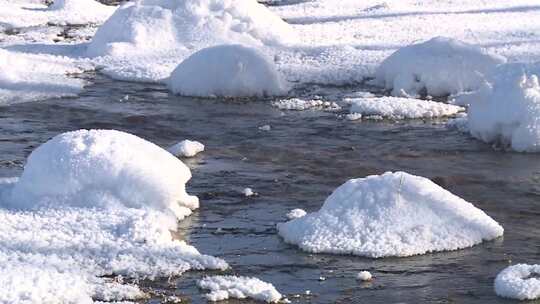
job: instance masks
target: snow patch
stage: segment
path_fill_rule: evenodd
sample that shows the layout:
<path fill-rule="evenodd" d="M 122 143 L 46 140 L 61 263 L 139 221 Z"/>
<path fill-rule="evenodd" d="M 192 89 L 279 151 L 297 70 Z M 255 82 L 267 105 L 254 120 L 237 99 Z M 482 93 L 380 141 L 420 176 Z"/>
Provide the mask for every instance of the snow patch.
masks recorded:
<path fill-rule="evenodd" d="M 187 158 L 196 156 L 199 153 L 204 151 L 205 150 L 205 146 L 201 143 L 197 141 L 185 140 L 184 140 L 167 149 L 170 153 L 178 157 L 185 157 Z"/>
<path fill-rule="evenodd" d="M 232 276 L 212 276 L 210 277 L 206 277 L 198 282 L 198 286 L 203 289 L 207 289 L 211 291 L 206 296 L 209 301 L 219 301 L 234 298 L 240 299 L 251 298 L 257 300 L 264 301 L 268 303 L 274 303 L 279 301 L 283 297 L 272 284 L 260 280 L 256 278 Z"/>
<path fill-rule="evenodd" d="M 363 281 L 371 281 L 372 279 L 372 274 L 368 271 L 362 271 L 357 274 L 357 279 Z"/>
<path fill-rule="evenodd" d="M 294 209 L 292 210 L 286 214 L 286 217 L 290 220 L 291 220 L 295 219 L 300 218 L 306 215 L 307 213 L 305 210 L 301 209 Z"/>
<path fill-rule="evenodd" d="M 292 110 L 301 111 L 310 109 L 325 110 L 336 111 L 341 109 L 341 106 L 334 102 L 319 100 L 308 100 L 297 98 L 293 98 L 291 99 L 286 99 L 273 102 L 272 105 L 277 108 L 281 110 Z"/>
<path fill-rule="evenodd" d="M 469 203 L 445 190 L 428 179 L 401 172 L 393 173 L 389 172 L 382 175 L 350 180 L 338 188 L 329 196 L 320 210 L 289 222 L 277 224 L 278 232 L 286 242 L 297 245 L 305 251 L 318 253 L 323 252 L 341 254 L 350 254 L 375 258 L 394 256 L 402 257 L 440 251 L 456 250 L 473 246 L 487 240 L 491 240 L 503 235 L 503 228 L 481 210 Z"/>
<path fill-rule="evenodd" d="M 455 105 L 446 104 L 441 102 L 408 98 L 392 97 L 380 97 L 378 98 L 364 98 L 346 99 L 351 105 L 350 110 L 351 114 L 362 114 L 359 118 L 351 116 L 347 119 L 352 120 L 361 118 L 378 117 L 383 117 L 393 119 L 414 119 L 427 118 L 429 119 L 454 115 L 466 109 Z"/>
<path fill-rule="evenodd" d="M 540 279 L 531 276 L 536 275 L 536 276 L 540 275 L 540 265 L 516 264 L 518 265 L 513 265 L 506 268 L 497 275 L 494 286 L 496 294 L 502 297 L 523 300 L 532 300 L 540 298 Z"/>

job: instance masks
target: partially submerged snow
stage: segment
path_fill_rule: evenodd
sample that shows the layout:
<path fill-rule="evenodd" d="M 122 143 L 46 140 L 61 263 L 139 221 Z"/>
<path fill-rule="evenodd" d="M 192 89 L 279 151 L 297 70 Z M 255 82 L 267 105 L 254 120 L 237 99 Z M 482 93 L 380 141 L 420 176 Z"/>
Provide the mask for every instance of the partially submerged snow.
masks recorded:
<path fill-rule="evenodd" d="M 400 49 L 383 61 L 376 73 L 376 83 L 392 91 L 392 95 L 399 96 L 417 96 L 423 91 L 432 96 L 443 96 L 477 89 L 482 85 L 485 75 L 498 65 L 506 61 L 503 57 L 491 55 L 481 48 L 453 39 L 442 37 L 437 37 L 425 42 L 411 45 Z"/>
<path fill-rule="evenodd" d="M 8 303 L 42 303 L 46 300 L 57 303 L 92 303 L 92 300 L 116 301 L 137 299 L 145 295 L 137 286 L 123 284 L 110 276 L 123 276 L 133 279 L 149 279 L 179 275 L 190 269 L 224 269 L 229 266 L 222 260 L 201 254 L 193 247 L 180 240 L 173 239 L 171 232 L 177 229 L 177 221 L 190 214 L 198 205 L 197 198 L 186 193 L 185 184 L 191 176 L 189 169 L 178 159 L 159 147 L 133 135 L 117 131 L 97 130 L 92 131 L 80 130 L 59 135 L 36 149 L 30 156 L 20 179 L 1 180 L 0 188 L 0 264 L 7 265 L 1 271 L 0 279 L 3 289 L 0 299 Z"/>
<path fill-rule="evenodd" d="M 494 286 L 496 294 L 502 297 L 523 300 L 532 300 L 540 298 L 540 279 L 536 276 L 540 275 L 540 265 L 516 264 L 518 265 L 513 265 L 506 268 L 497 275 Z"/>
<path fill-rule="evenodd" d="M 379 117 L 383 117 L 393 119 L 409 119 L 432 118 L 451 116 L 465 110 L 464 108 L 454 105 L 447 104 L 440 102 L 408 98 L 392 97 L 381 97 L 377 98 L 362 98 L 346 99 L 351 103 L 350 114 L 361 114 L 360 118 Z M 355 120 L 350 118 L 350 120 Z"/>
<path fill-rule="evenodd" d="M 388 172 L 382 175 L 350 180 L 335 190 L 327 199 L 319 211 L 285 223 L 278 224 L 278 232 L 286 242 L 298 245 L 303 250 L 317 253 L 321 252 L 358 255 L 370 257 L 407 256 L 439 251 L 455 250 L 473 246 L 487 240 L 497 238 L 503 234 L 503 228 L 485 213 L 471 204 L 445 190 L 426 178 L 415 176 L 402 172 L 392 173 Z"/>
<path fill-rule="evenodd" d="M 287 92 L 287 86 L 278 73 L 273 62 L 262 53 L 255 49 L 239 45 L 221 45 L 200 50 L 182 62 L 172 73 L 168 82 L 169 87 L 174 93 L 182 95 L 204 97 L 256 97 L 283 95 Z"/>
<path fill-rule="evenodd" d="M 508 146 L 515 151 L 524 152 L 540 152 L 540 86 L 537 74 L 533 74 L 520 65 L 502 66 L 490 76 L 490 82 L 485 84 L 477 93 L 470 96 L 470 106 L 468 112 L 468 125 L 471 135 L 485 142 L 498 144 L 504 147 Z"/>
<path fill-rule="evenodd" d="M 245 188 L 242 192 L 245 197 L 257 196 L 256 195 L 258 194 L 255 192 L 250 188 Z"/>
<path fill-rule="evenodd" d="M 307 213 L 305 210 L 301 209 L 294 209 L 292 210 L 286 214 L 286 217 L 290 220 L 298 218 L 300 218 L 306 215 Z"/>
<path fill-rule="evenodd" d="M 273 102 L 272 105 L 277 108 L 281 110 L 294 110 L 301 111 L 311 109 L 329 110 L 332 111 L 336 110 L 336 111 L 341 109 L 341 106 L 334 102 L 320 100 L 310 99 L 293 98 L 289 99 L 285 99 Z"/>
<path fill-rule="evenodd" d="M 185 140 L 184 140 L 167 149 L 170 153 L 178 157 L 185 157 L 187 158 L 196 156 L 198 153 L 203 152 L 205 149 L 205 145 L 197 141 Z"/>
<path fill-rule="evenodd" d="M 363 281 L 371 281 L 372 279 L 372 274 L 368 271 L 362 271 L 357 274 L 357 279 Z"/>
<path fill-rule="evenodd" d="M 209 301 L 219 301 L 234 298 L 240 299 L 251 298 L 257 300 L 264 301 L 268 303 L 274 303 L 279 301 L 282 297 L 272 284 L 260 280 L 256 278 L 231 276 L 213 276 L 209 277 L 206 277 L 199 281 L 198 284 L 200 288 L 211 290 L 206 296 Z"/>

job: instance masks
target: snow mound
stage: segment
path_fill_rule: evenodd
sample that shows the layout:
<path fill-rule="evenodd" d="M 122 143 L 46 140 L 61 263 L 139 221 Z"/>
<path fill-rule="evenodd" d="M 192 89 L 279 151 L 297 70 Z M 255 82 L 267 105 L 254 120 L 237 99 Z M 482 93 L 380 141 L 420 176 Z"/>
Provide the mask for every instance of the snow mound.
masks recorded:
<path fill-rule="evenodd" d="M 440 187 L 428 179 L 401 172 L 388 172 L 382 175 L 350 180 L 335 190 L 327 199 L 319 211 L 285 223 L 277 224 L 278 232 L 286 242 L 297 245 L 304 250 L 317 253 L 322 252 L 341 254 L 350 254 L 375 258 L 394 256 L 408 256 L 440 251 L 455 250 L 473 246 L 487 240 L 491 240 L 503 235 L 503 228 L 481 210 Z"/>
<path fill-rule="evenodd" d="M 182 141 L 168 148 L 168 151 L 172 154 L 179 157 L 193 157 L 197 155 L 199 153 L 204 151 L 205 150 L 205 146 L 201 143 L 197 141 L 185 140 Z"/>
<path fill-rule="evenodd" d="M 136 52 L 150 52 L 158 50 L 169 50 L 184 48 L 195 50 L 215 45 L 229 43 L 239 43 L 253 45 L 273 45 L 293 41 L 295 36 L 291 27 L 265 7 L 253 0 L 139 0 L 124 4 L 100 27 L 88 48 L 88 53 L 92 56 L 107 55 L 118 55 Z"/>
<path fill-rule="evenodd" d="M 371 281 L 372 279 L 372 274 L 368 271 L 362 271 L 357 274 L 357 279 L 363 281 Z"/>
<path fill-rule="evenodd" d="M 477 93 L 473 94 L 468 112 L 468 125 L 471 135 L 483 141 L 490 143 L 495 143 L 510 147 L 514 150 L 520 152 L 540 152 L 540 146 L 540 102 L 540 88 L 538 76 L 524 70 L 518 65 L 502 66 L 490 76 L 490 83 L 486 83 Z"/>
<path fill-rule="evenodd" d="M 77 24 L 100 23 L 108 19 L 112 15 L 116 8 L 116 7 L 104 5 L 95 0 L 54 0 L 54 2 L 50 5 L 48 9 L 50 16 L 50 22 L 62 24 Z"/>
<path fill-rule="evenodd" d="M 394 119 L 409 119 L 432 118 L 451 116 L 465 110 L 464 108 L 454 105 L 426 100 L 408 98 L 392 97 L 381 97 L 379 98 L 362 98 L 346 99 L 351 105 L 350 110 L 351 114 L 361 114 L 365 118 L 369 118 L 370 116 L 383 117 Z"/>
<path fill-rule="evenodd" d="M 272 284 L 264 282 L 256 278 L 231 276 L 213 276 L 209 277 L 206 277 L 199 281 L 198 284 L 200 288 L 211 290 L 206 296 L 209 301 L 219 301 L 234 298 L 240 299 L 251 298 L 256 300 L 265 301 L 268 303 L 274 303 L 279 301 L 282 297 Z"/>
<path fill-rule="evenodd" d="M 480 87 L 486 74 L 499 64 L 506 62 L 506 58 L 489 54 L 483 49 L 454 39 L 442 37 L 437 37 L 425 42 L 404 47 L 398 50 L 382 62 L 376 72 L 376 84 L 392 90 L 392 96 L 417 96 L 424 93 L 434 96 L 441 96 L 474 90 Z"/>
<path fill-rule="evenodd" d="M 495 290 L 496 294 L 502 297 L 523 300 L 531 300 L 540 298 L 540 279 L 531 276 L 540 275 L 540 265 L 516 264 L 518 265 L 513 265 L 506 268 L 498 274 L 495 280 Z"/>
<path fill-rule="evenodd" d="M 190 178 L 190 171 L 182 162 L 166 151 L 136 136 L 117 131 L 101 130 L 79 130 L 58 135 L 36 149 L 29 157 L 20 179 L 0 179 L 0 265 L 7 265 L 0 272 L 0 284 L 2 288 L 1 303 L 91 303 L 95 300 L 110 302 L 138 299 L 146 295 L 135 285 L 122 283 L 121 276 L 134 281 L 179 275 L 191 269 L 227 269 L 227 262 L 214 257 L 203 255 L 185 242 L 174 238 L 171 231 L 177 231 L 177 221 L 190 213 L 198 204 L 197 198 L 185 194 L 185 184 Z"/>
<path fill-rule="evenodd" d="M 72 97 L 81 92 L 86 83 L 80 79 L 71 78 L 66 75 L 69 73 L 83 73 L 83 67 L 77 66 L 73 60 L 65 58 L 45 55 L 30 55 L 8 51 L 0 49 L 0 105 L 31 101 L 42 99 L 64 97 Z"/>
<path fill-rule="evenodd" d="M 177 94 L 202 97 L 213 97 L 217 96 L 232 97 L 243 97 L 266 96 L 283 95 L 287 92 L 286 85 L 281 79 L 273 62 L 256 49 L 238 45 L 221 45 L 200 50 L 182 62 L 172 73 L 168 83 L 171 90 Z"/>
<path fill-rule="evenodd" d="M 104 207 L 112 200 L 127 207 L 136 208 L 149 208 L 166 212 L 172 212 L 180 219 L 190 214 L 192 210 L 198 208 L 198 197 L 187 195 L 185 185 L 192 176 L 189 168 L 168 152 L 153 144 L 131 134 L 113 130 L 79 130 L 58 135 L 32 152 L 28 159 L 23 173 L 13 192 L 13 200 L 18 208 L 32 208 L 53 203 L 84 207 Z"/>

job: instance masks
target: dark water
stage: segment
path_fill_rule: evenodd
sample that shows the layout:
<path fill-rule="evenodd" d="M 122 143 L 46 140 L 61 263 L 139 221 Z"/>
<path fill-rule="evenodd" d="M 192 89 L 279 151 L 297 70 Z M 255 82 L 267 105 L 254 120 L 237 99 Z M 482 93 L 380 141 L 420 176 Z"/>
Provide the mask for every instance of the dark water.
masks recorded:
<path fill-rule="evenodd" d="M 501 303 L 509 301 L 496 297 L 492 288 L 495 275 L 511 262 L 539 262 L 540 236 L 540 156 L 496 151 L 489 146 L 435 122 L 412 121 L 400 122 L 350 122 L 333 113 L 315 111 L 283 112 L 270 106 L 268 100 L 239 101 L 192 99 L 170 95 L 163 86 L 113 81 L 98 75 L 80 98 L 53 100 L 0 107 L 0 176 L 18 176 L 28 154 L 37 146 L 58 133 L 81 128 L 110 128 L 124 130 L 166 147 L 187 137 L 206 143 L 207 151 L 189 162 L 194 176 L 188 189 L 201 198 L 201 209 L 181 224 L 181 231 L 201 252 L 225 258 L 233 268 L 226 273 L 255 276 L 272 283 L 294 303 Z M 282 242 L 276 234 L 275 226 L 290 209 L 297 208 L 316 211 L 332 190 L 348 179 L 388 171 L 403 170 L 430 178 L 484 210 L 506 228 L 505 238 L 456 252 L 431 254 L 408 258 L 370 259 L 358 257 L 308 254 Z M 202 276 L 212 272 L 190 272 L 179 278 L 143 283 L 145 289 L 154 295 L 150 303 L 161 303 L 167 296 L 176 295 L 191 303 L 206 303 L 194 282 Z M 363 284 L 354 279 L 360 270 L 370 270 L 375 277 L 374 282 Z M 259 193 L 258 197 L 245 198 L 239 192 L 249 186 Z M 270 132 L 260 131 L 257 127 L 267 124 L 273 126 Z M 129 100 L 121 101 L 128 94 Z"/>

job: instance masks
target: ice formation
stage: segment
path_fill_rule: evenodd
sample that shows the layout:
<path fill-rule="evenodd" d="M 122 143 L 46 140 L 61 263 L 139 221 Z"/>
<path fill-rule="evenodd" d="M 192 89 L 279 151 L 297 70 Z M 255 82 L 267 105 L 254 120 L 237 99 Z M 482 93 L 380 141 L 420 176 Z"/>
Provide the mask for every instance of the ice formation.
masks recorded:
<path fill-rule="evenodd" d="M 487 240 L 491 240 L 503 235 L 503 228 L 481 210 L 440 187 L 428 179 L 401 172 L 393 173 L 389 172 L 382 175 L 350 180 L 335 190 L 327 199 L 319 211 L 285 223 L 278 224 L 278 232 L 286 242 L 297 245 L 308 252 L 322 253 L 351 254 L 376 258 L 392 256 L 408 256 L 440 251 L 455 250 L 473 246 Z"/>
<path fill-rule="evenodd" d="M 362 98 L 346 99 L 351 105 L 350 110 L 351 114 L 361 114 L 361 117 L 368 118 L 371 116 L 382 117 L 393 119 L 409 119 L 432 118 L 451 116 L 465 110 L 465 109 L 459 106 L 447 104 L 440 102 L 408 98 L 394 97 L 381 97 L 377 98 Z"/>
<path fill-rule="evenodd" d="M 392 95 L 399 96 L 418 96 L 422 91 L 433 96 L 443 96 L 477 89 L 482 85 L 485 75 L 498 65 L 507 61 L 502 57 L 489 54 L 483 49 L 454 39 L 442 37 L 437 37 L 425 42 L 404 47 L 398 50 L 382 62 L 376 73 L 376 83 L 392 91 Z"/>
<path fill-rule="evenodd" d="M 294 110 L 301 111 L 310 109 L 331 110 L 329 111 L 335 110 L 339 110 L 342 108 L 335 102 L 326 101 L 320 100 L 308 100 L 297 98 L 293 98 L 291 99 L 286 99 L 277 101 L 272 103 L 273 106 L 281 110 Z"/>
<path fill-rule="evenodd" d="M 187 157 L 187 158 L 196 156 L 199 153 L 204 151 L 205 150 L 205 146 L 201 143 L 197 141 L 185 140 L 182 141 L 168 148 L 168 151 L 172 154 L 179 157 Z"/>
<path fill-rule="evenodd" d="M 240 299 L 251 298 L 257 300 L 264 301 L 268 303 L 274 303 L 279 301 L 282 297 L 272 284 L 264 282 L 256 278 L 232 276 L 213 276 L 209 277 L 206 277 L 199 281 L 198 284 L 200 288 L 211 290 L 206 296 L 209 301 L 219 301 L 234 298 Z"/>
<path fill-rule="evenodd" d="M 221 45 L 200 50 L 182 62 L 172 73 L 168 82 L 169 87 L 174 93 L 188 96 L 209 97 L 221 96 L 226 97 L 246 97 L 284 95 L 287 91 L 287 85 L 280 77 L 273 62 L 258 50 L 240 45 Z"/>
<path fill-rule="evenodd" d="M 496 294 L 502 297 L 523 300 L 532 300 L 540 298 L 540 279 L 537 277 L 531 277 L 540 275 L 540 265 L 516 264 L 518 265 L 513 265 L 506 268 L 497 275 L 494 286 Z"/>
<path fill-rule="evenodd" d="M 179 159 L 155 145 L 131 134 L 109 130 L 79 130 L 58 135 L 33 151 L 29 157 L 22 175 L 19 179 L 0 179 L 0 264 L 8 265 L 1 270 L 0 283 L 3 287 L 0 303 L 42 303 L 47 301 L 57 303 L 92 303 L 92 300 L 117 301 L 137 299 L 146 295 L 136 286 L 121 282 L 113 277 L 120 275 L 132 279 L 149 279 L 179 275 L 190 269 L 224 269 L 228 267 L 224 260 L 200 254 L 197 249 L 180 240 L 173 238 L 170 232 L 177 229 L 177 222 L 198 206 L 197 198 L 186 193 L 185 184 L 191 176 L 190 171 Z"/>
<path fill-rule="evenodd" d="M 102 55 L 120 55 L 128 53 L 134 53 L 171 50 L 181 48 L 195 50 L 220 44 L 237 43 L 252 45 L 272 45 L 285 43 L 294 39 L 295 35 L 291 27 L 261 4 L 254 0 L 139 0 L 126 3 L 116 10 L 114 14 L 99 29 L 88 48 L 88 53 L 93 56 Z"/>
<path fill-rule="evenodd" d="M 242 192 L 245 197 L 250 197 L 258 194 L 256 193 L 250 188 L 245 188 Z"/>
<path fill-rule="evenodd" d="M 520 152 L 540 152 L 540 87 L 537 75 L 525 70 L 524 66 L 511 64 L 506 66 L 502 66 L 490 76 L 490 82 L 485 84 L 477 93 L 470 96 L 470 106 L 468 112 L 468 125 L 471 135 L 486 142 L 500 144 Z"/>

